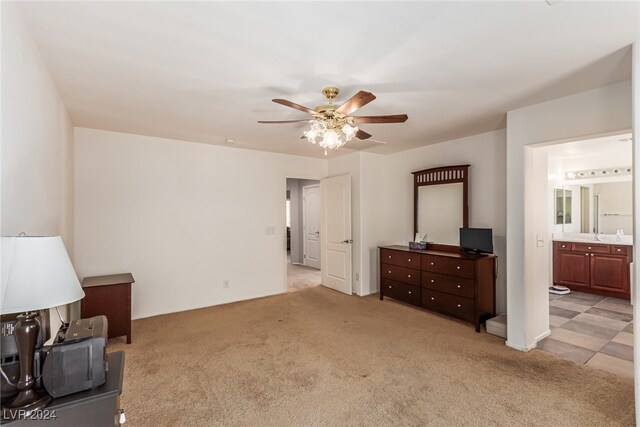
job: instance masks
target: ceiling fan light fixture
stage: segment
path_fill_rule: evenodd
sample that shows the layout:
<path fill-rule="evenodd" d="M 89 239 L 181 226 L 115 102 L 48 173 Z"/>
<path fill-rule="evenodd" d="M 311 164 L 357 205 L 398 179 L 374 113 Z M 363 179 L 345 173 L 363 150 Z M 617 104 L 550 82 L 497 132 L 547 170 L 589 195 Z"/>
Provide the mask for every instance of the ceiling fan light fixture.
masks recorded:
<path fill-rule="evenodd" d="M 311 126 L 308 130 L 304 131 L 302 139 L 306 139 L 313 144 L 317 143 L 325 149 L 325 156 L 328 149 L 337 149 L 355 138 L 362 140 L 370 138 L 372 135 L 360 129 L 353 123 L 404 123 L 409 117 L 405 114 L 378 116 L 349 116 L 354 112 L 376 99 L 375 95 L 366 91 L 360 91 L 341 105 L 336 105 L 333 101 L 340 91 L 335 87 L 325 87 L 322 92 L 329 102 L 313 109 L 282 99 L 272 99 L 273 102 L 313 115 L 313 119 L 309 120 L 259 121 L 257 122 L 272 124 L 310 122 Z"/>
<path fill-rule="evenodd" d="M 347 142 L 352 140 L 356 135 L 359 130 L 358 126 L 353 126 L 347 123 L 342 128 L 342 132 Z"/>
<path fill-rule="evenodd" d="M 312 144 L 316 144 L 318 138 L 322 137 L 324 132 L 324 128 L 322 122 L 317 120 L 313 121 L 309 130 L 303 132 L 304 137 L 306 137 L 308 141 L 312 143 Z"/>

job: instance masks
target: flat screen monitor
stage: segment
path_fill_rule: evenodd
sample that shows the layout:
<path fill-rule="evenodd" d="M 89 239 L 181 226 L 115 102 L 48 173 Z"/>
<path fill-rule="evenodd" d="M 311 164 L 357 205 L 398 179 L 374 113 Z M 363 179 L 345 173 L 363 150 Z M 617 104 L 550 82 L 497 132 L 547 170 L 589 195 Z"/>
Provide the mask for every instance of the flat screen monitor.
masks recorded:
<path fill-rule="evenodd" d="M 461 249 L 468 252 L 483 253 L 493 253 L 492 229 L 488 228 L 459 228 L 460 246 Z"/>

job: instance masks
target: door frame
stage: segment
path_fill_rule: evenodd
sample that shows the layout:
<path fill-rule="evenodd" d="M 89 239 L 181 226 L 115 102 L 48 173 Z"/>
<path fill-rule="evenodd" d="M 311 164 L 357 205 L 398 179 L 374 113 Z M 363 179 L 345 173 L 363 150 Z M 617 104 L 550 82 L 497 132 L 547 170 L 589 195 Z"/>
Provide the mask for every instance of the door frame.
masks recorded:
<path fill-rule="evenodd" d="M 322 203 L 320 183 L 316 184 L 307 185 L 302 187 L 303 199 L 302 205 L 303 207 L 303 219 L 302 223 L 303 237 L 303 251 L 302 249 L 303 257 L 303 265 L 308 266 L 312 268 L 317 268 L 314 266 L 310 266 L 307 264 L 306 249 L 307 248 L 306 241 L 307 237 L 306 228 L 306 217 L 307 207 L 306 200 L 304 197 L 305 190 L 312 188 L 317 188 L 319 193 L 320 198 L 320 202 L 318 216 L 318 221 L 321 222 Z M 320 245 L 320 235 L 318 235 L 318 242 Z M 320 260 L 322 259 L 322 255 L 320 252 Z M 321 270 L 321 266 L 317 269 Z"/>

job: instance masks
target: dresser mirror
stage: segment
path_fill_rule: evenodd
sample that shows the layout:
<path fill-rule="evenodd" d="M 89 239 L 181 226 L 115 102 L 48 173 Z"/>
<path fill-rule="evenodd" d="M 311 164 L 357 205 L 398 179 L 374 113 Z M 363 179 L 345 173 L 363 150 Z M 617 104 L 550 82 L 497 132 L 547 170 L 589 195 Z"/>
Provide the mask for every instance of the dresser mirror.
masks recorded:
<path fill-rule="evenodd" d="M 469 165 L 457 165 L 429 169 L 413 172 L 414 178 L 414 233 L 428 234 L 428 240 L 432 243 L 431 248 L 450 249 L 459 247 L 459 228 L 468 226 L 468 171 Z"/>

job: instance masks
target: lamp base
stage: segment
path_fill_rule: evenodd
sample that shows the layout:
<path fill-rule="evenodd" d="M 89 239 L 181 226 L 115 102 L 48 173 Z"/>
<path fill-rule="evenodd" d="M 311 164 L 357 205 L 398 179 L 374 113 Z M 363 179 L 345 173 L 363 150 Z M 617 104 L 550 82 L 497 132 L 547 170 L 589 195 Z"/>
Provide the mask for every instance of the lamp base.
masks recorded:
<path fill-rule="evenodd" d="M 32 412 L 40 410 L 46 407 L 51 402 L 52 397 L 46 393 L 32 389 L 21 391 L 14 399 L 2 407 L 2 418 L 7 419 L 16 419 L 29 417 Z"/>
<path fill-rule="evenodd" d="M 2 412 L 3 418 L 18 419 L 29 417 L 35 411 L 43 409 L 53 399 L 49 395 L 34 388 L 35 380 L 33 373 L 34 352 L 37 338 L 40 328 L 40 323 L 36 320 L 37 312 L 26 312 L 17 316 L 18 320 L 14 327 L 14 335 L 18 351 L 18 355 L 20 366 L 20 378 L 16 385 L 19 392 L 15 398 L 2 407 Z"/>

